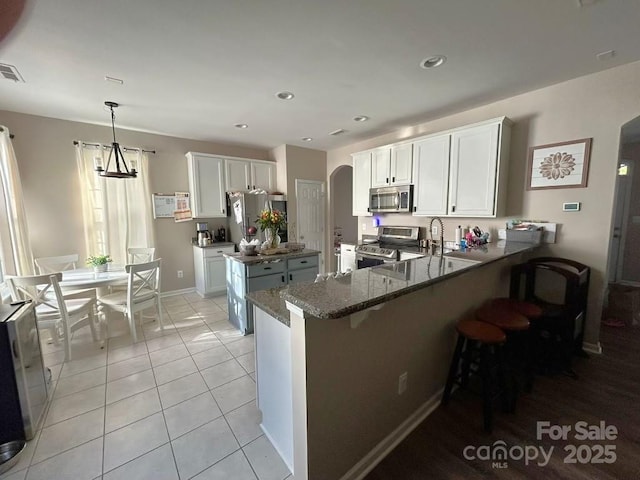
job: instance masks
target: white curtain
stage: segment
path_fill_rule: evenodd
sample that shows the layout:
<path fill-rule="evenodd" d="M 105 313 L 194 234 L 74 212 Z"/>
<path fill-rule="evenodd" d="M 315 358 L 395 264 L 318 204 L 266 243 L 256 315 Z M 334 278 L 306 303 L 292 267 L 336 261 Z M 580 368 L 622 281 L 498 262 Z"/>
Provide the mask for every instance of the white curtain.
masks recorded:
<path fill-rule="evenodd" d="M 123 265 L 128 263 L 127 247 L 154 247 L 151 195 L 148 174 L 148 155 L 140 150 L 128 150 L 123 152 L 128 166 L 135 164 L 138 174 L 136 178 L 108 178 L 99 176 L 93 169 L 97 158 L 102 159 L 102 165 L 106 165 L 111 148 L 103 146 L 93 147 L 78 141 L 76 155 L 81 187 L 85 237 L 87 255 L 110 254 L 115 264 Z"/>
<path fill-rule="evenodd" d="M 33 254 L 31 249 L 23 200 L 22 188 L 18 166 L 9 131 L 6 127 L 0 126 L 0 172 L 2 195 L 0 202 L 0 218 L 2 226 L 0 228 L 0 254 L 5 273 L 16 275 L 30 275 L 34 274 Z"/>

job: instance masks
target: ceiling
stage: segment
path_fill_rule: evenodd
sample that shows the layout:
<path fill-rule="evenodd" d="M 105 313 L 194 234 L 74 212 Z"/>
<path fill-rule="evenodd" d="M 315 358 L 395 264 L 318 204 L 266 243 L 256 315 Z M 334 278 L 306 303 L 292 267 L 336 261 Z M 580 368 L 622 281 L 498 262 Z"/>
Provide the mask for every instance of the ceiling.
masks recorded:
<path fill-rule="evenodd" d="M 26 83 L 0 80 L 0 109 L 96 124 L 108 124 L 110 119 L 102 104 L 106 99 L 122 103 L 116 114 L 116 127 L 194 139 L 270 148 L 286 143 L 325 150 L 485 103 L 640 59 L 640 10 L 637 0 L 581 0 L 519 0 L 213 0 L 133 0 L 30 0 L 15 29 L 0 42 L 0 62 L 16 66 Z M 428 71 L 419 67 L 422 59 L 440 53 L 449 58 L 443 66 Z M 281 90 L 294 92 L 294 100 L 282 101 L 274 95 Z M 613 58 L 598 60 L 596 54 L 615 49 Z M 124 80 L 122 85 L 104 80 L 106 75 Z M 368 122 L 353 122 L 356 115 L 370 116 Z M 330 137 L 329 132 L 342 128 L 347 133 Z M 233 126 L 239 123 L 249 124 L 245 130 Z"/>

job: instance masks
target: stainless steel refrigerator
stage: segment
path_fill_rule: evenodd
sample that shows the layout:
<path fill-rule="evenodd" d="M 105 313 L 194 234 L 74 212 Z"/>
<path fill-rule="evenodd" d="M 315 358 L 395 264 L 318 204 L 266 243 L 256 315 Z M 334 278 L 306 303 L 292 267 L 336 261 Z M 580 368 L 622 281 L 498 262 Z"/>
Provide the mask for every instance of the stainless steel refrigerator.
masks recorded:
<path fill-rule="evenodd" d="M 258 238 L 262 244 L 265 239 L 264 232 L 262 232 L 256 222 L 261 212 L 266 209 L 275 209 L 283 212 L 286 219 L 287 207 L 286 195 L 250 194 L 252 193 L 228 193 L 228 211 L 230 215 L 229 227 L 230 241 L 238 245 L 243 237 L 248 241 Z M 282 242 L 288 241 L 288 233 L 286 229 L 282 229 L 278 232 Z M 253 233 L 251 227 L 255 227 L 255 233 Z"/>

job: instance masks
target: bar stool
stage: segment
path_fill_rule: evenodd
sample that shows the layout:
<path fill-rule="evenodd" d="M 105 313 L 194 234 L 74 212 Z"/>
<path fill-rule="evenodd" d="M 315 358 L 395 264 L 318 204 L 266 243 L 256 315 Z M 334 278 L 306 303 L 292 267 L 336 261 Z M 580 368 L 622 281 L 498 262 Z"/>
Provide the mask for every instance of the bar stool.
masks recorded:
<path fill-rule="evenodd" d="M 483 414 L 484 427 L 485 431 L 490 432 L 492 428 L 492 403 L 496 389 L 503 401 L 503 408 L 507 408 L 505 387 L 504 364 L 502 354 L 502 346 L 506 340 L 506 335 L 501 329 L 490 324 L 478 321 L 472 316 L 459 321 L 456 326 L 458 338 L 443 395 L 442 404 L 446 406 L 449 402 L 454 382 L 462 387 L 467 387 L 470 373 L 479 373 L 482 380 Z M 498 386 L 494 384 L 491 371 L 492 363 L 497 367 Z M 471 366 L 477 366 L 477 370 L 472 370 Z M 477 353 L 477 361 L 473 358 Z"/>
<path fill-rule="evenodd" d="M 533 369 L 529 345 L 529 334 L 530 322 L 526 317 L 515 311 L 500 305 L 494 306 L 490 301 L 476 311 L 476 318 L 480 321 L 496 326 L 505 332 L 507 339 L 505 347 L 506 359 L 509 381 L 509 411 L 514 413 L 516 401 L 519 391 L 517 378 L 519 370 L 523 370 L 526 386 L 532 385 Z"/>

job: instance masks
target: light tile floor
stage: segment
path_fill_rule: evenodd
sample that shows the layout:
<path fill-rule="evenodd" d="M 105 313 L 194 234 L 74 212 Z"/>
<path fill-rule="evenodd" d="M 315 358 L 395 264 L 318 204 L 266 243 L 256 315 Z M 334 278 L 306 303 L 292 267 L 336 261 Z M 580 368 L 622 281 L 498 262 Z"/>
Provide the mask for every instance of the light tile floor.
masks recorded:
<path fill-rule="evenodd" d="M 35 438 L 29 442 L 18 464 L 2 476 L 0 480 L 89 480 L 100 479 L 173 480 L 178 479 L 281 480 L 292 477 L 286 466 L 259 427 L 260 414 L 255 405 L 255 361 L 253 335 L 244 337 L 228 323 L 226 296 L 205 300 L 194 294 L 163 298 L 164 333 L 160 331 L 158 323 L 147 318 L 138 333 L 139 343 L 133 344 L 126 324 L 120 316 L 112 316 L 110 323 L 110 337 L 103 350 L 92 342 L 88 328 L 78 331 L 73 338 L 73 361 L 65 363 L 61 346 L 43 344 L 45 363 L 51 368 L 54 388 L 45 418 Z"/>

